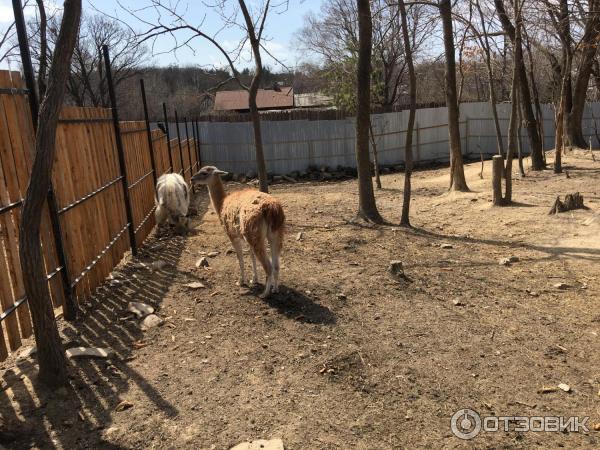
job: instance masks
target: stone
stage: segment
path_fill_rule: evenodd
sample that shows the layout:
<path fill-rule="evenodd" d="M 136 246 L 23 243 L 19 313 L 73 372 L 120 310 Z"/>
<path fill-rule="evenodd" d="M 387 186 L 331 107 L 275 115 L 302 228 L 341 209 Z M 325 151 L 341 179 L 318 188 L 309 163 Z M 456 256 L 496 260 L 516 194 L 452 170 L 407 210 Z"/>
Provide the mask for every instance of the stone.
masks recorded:
<path fill-rule="evenodd" d="M 160 326 L 164 325 L 164 319 L 154 314 L 151 314 L 144 318 L 141 323 L 140 328 L 144 331 Z"/>
<path fill-rule="evenodd" d="M 231 448 L 230 450 L 284 450 L 283 440 L 279 439 L 274 439 L 270 440 L 257 440 L 250 442 L 244 442 L 237 445 Z"/>
<path fill-rule="evenodd" d="M 571 387 L 567 384 L 563 383 L 560 383 L 557 387 L 561 390 L 565 392 L 569 392 L 571 391 Z"/>
<path fill-rule="evenodd" d="M 453 249 L 453 245 L 452 245 L 448 243 L 444 243 L 440 245 L 440 248 L 443 249 Z"/>
<path fill-rule="evenodd" d="M 113 354 L 113 350 L 108 348 L 88 347 L 75 347 L 66 350 L 66 356 L 69 358 L 78 358 L 82 357 L 97 358 L 107 358 Z"/>
<path fill-rule="evenodd" d="M 303 232 L 299 232 L 296 237 L 296 240 L 299 241 L 303 239 Z"/>
<path fill-rule="evenodd" d="M 184 286 L 188 288 L 196 290 L 197 289 L 201 289 L 206 287 L 203 283 L 199 282 L 193 282 L 185 285 Z"/>
<path fill-rule="evenodd" d="M 561 282 L 554 284 L 553 287 L 560 290 L 564 290 L 569 288 L 570 287 L 568 284 Z"/>
<path fill-rule="evenodd" d="M 338 298 L 336 299 L 342 300 L 346 300 L 347 298 L 347 296 L 343 293 L 338 293 L 336 297 Z"/>
<path fill-rule="evenodd" d="M 206 257 L 202 257 L 196 262 L 196 266 L 197 268 L 204 267 L 209 267 L 210 264 L 209 263 L 207 258 Z"/>
<path fill-rule="evenodd" d="M 141 319 L 149 315 L 154 313 L 155 309 L 151 306 L 144 303 L 138 302 L 129 302 L 128 305 L 127 310 L 135 315 Z"/>
<path fill-rule="evenodd" d="M 207 257 L 213 258 L 219 255 L 221 253 L 218 251 L 212 251 L 214 252 L 209 252 L 207 255 Z"/>

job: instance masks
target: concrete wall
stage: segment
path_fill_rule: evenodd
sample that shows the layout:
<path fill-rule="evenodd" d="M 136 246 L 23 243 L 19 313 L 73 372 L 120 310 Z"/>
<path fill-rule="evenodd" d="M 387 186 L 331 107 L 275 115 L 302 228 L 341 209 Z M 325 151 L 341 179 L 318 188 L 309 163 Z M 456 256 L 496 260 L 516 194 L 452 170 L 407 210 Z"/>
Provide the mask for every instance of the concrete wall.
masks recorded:
<path fill-rule="evenodd" d="M 262 121 L 265 156 L 268 171 L 274 173 L 286 173 L 305 170 L 309 165 L 328 166 L 355 166 L 354 119 L 312 121 L 305 120 L 283 121 Z M 210 164 L 231 172 L 243 173 L 255 170 L 254 151 L 254 140 L 251 123 L 232 123 L 202 122 L 200 126 L 200 147 L 203 165 Z M 417 110 L 417 132 L 414 138 L 413 151 L 416 163 L 449 161 L 447 110 L 443 107 Z M 461 106 L 461 136 L 464 156 L 477 159 L 481 153 L 488 157 L 496 153 L 496 139 L 490 103 L 466 103 Z M 395 113 L 373 114 L 372 119 L 381 164 L 395 164 L 404 162 L 404 145 L 408 111 Z M 544 105 L 544 148 L 549 149 L 554 148 L 554 112 L 551 105 Z M 586 110 L 583 124 L 586 137 L 593 136 L 593 144 L 599 146 L 600 142 L 596 142 L 592 112 L 595 118 L 600 118 L 600 103 L 593 103 Z M 511 104 L 503 103 L 498 105 L 501 127 L 504 133 L 504 145 L 508 144 L 506 135 Z M 522 134 L 525 154 L 529 152 L 527 135 L 524 129 Z M 172 126 L 172 138 L 176 135 Z"/>

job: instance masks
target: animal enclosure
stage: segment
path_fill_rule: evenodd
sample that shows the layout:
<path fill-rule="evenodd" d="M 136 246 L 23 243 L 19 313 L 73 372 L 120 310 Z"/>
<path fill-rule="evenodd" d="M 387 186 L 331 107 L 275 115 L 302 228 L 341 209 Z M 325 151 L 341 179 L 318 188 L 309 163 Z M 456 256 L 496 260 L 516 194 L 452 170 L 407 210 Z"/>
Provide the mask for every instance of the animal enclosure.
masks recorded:
<path fill-rule="evenodd" d="M 154 187 L 156 178 L 171 169 L 182 173 L 188 182 L 198 164 L 197 142 L 192 138 L 167 140 L 167 135 L 158 130 L 150 131 L 145 120 L 114 123 L 111 109 L 66 107 L 61 112 L 57 134 L 57 147 L 52 179 L 60 239 L 53 235 L 50 210 L 44 211 L 42 233 L 44 261 L 54 308 L 62 308 L 68 300 L 75 303 L 91 295 L 131 247 L 130 237 L 134 235 L 135 245 L 141 245 L 154 226 Z M 0 71 L 0 308 L 0 362 L 21 345 L 21 339 L 31 336 L 32 328 L 21 275 L 18 249 L 21 209 L 27 186 L 33 157 L 35 139 L 26 90 L 18 72 Z M 57 242 L 61 242 L 65 265 L 59 263 Z"/>

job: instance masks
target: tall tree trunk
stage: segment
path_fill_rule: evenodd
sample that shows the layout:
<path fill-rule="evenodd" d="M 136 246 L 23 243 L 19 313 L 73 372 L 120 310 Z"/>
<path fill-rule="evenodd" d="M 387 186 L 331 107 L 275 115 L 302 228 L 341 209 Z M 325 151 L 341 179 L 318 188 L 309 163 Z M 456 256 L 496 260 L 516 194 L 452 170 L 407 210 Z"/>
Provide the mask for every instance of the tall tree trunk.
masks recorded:
<path fill-rule="evenodd" d="M 46 90 L 47 64 L 48 55 L 47 34 L 47 17 L 43 0 L 36 0 L 39 13 L 39 30 L 40 46 L 39 53 L 40 51 L 38 66 L 38 92 L 39 98 L 43 98 Z"/>
<path fill-rule="evenodd" d="M 417 82 L 413 59 L 413 50 L 409 33 L 407 15 L 404 0 L 399 0 L 399 5 L 405 54 L 409 77 L 409 92 L 410 104 L 409 117 L 407 126 L 405 146 L 405 173 L 402 212 L 400 223 L 405 226 L 410 226 L 411 179 L 413 166 L 412 141 L 416 113 L 417 93 Z"/>
<path fill-rule="evenodd" d="M 505 194 L 501 205 L 506 205 L 512 203 L 512 165 L 515 153 L 515 150 L 519 144 L 519 137 L 518 139 L 520 116 L 520 107 L 518 99 L 519 93 L 519 82 L 518 67 L 515 62 L 513 69 L 513 76 L 511 92 L 511 113 L 509 121 L 508 140 L 508 146 L 505 169 Z"/>
<path fill-rule="evenodd" d="M 357 68 L 357 96 L 356 119 L 356 150 L 359 191 L 359 207 L 358 216 L 376 223 L 384 223 L 378 211 L 374 195 L 370 164 L 369 151 L 370 98 L 372 35 L 372 20 L 369 0 L 357 0 L 359 36 L 359 48 Z"/>
<path fill-rule="evenodd" d="M 81 0 L 65 0 L 61 27 L 55 48 L 48 78 L 48 88 L 40 110 L 36 138 L 34 160 L 23 206 L 22 219 L 20 230 L 20 253 L 25 291 L 29 302 L 36 340 L 40 382 L 53 387 L 67 384 L 66 358 L 57 329 L 44 267 L 40 236 L 40 227 L 43 207 L 49 189 L 55 151 L 56 128 L 65 93 L 70 67 L 70 62 L 77 36 L 81 13 Z"/>
<path fill-rule="evenodd" d="M 531 44 L 527 33 L 525 33 L 525 47 L 527 51 L 529 64 L 528 71 L 531 84 L 534 106 L 535 104 L 535 112 L 538 128 L 538 132 L 541 140 L 543 161 L 545 165 L 546 163 L 545 142 L 543 113 L 539 93 L 538 84 L 536 80 L 536 76 L 534 70 L 533 53 L 532 55 Z M 519 115 L 522 116 L 522 106 L 519 111 Z M 521 123 L 519 126 L 519 130 L 521 129 Z M 519 131 L 519 140 L 521 139 Z"/>
<path fill-rule="evenodd" d="M 485 55 L 485 59 L 488 78 L 489 92 L 490 90 L 489 100 L 492 111 L 496 135 L 497 145 L 497 151 L 499 155 L 504 156 L 504 151 L 502 131 L 500 125 L 497 108 L 497 98 L 494 83 L 494 74 L 492 66 L 492 62 L 489 38 L 487 33 L 485 16 L 479 2 L 475 2 L 475 5 L 478 11 L 480 22 L 483 32 L 483 42 L 482 40 Z"/>
<path fill-rule="evenodd" d="M 578 65 L 577 76 L 574 84 L 573 95 L 573 103 L 570 112 L 567 116 L 567 132 L 569 144 L 574 147 L 586 148 L 586 143 L 583 135 L 582 122 L 585 106 L 589 81 L 592 71 L 593 62 L 596 55 L 600 38 L 600 0 L 589 0 L 589 10 L 585 26 L 584 34 L 581 40 L 582 54 Z"/>
<path fill-rule="evenodd" d="M 255 141 L 255 145 L 257 169 L 259 180 L 259 186 L 261 191 L 267 193 L 268 189 L 267 173 L 264 155 L 262 136 L 261 122 L 256 100 L 263 70 L 260 48 L 260 36 L 256 36 L 255 27 L 251 16 L 249 13 L 244 0 L 239 0 L 240 7 L 242 11 L 247 27 L 249 41 L 252 49 L 255 65 L 255 72 L 249 90 L 249 105 L 253 128 Z M 261 26 L 261 31 L 264 24 L 269 6 L 268 1 Z"/>
<path fill-rule="evenodd" d="M 440 14 L 442 19 L 446 66 L 445 76 L 446 88 L 446 100 L 448 112 L 448 123 L 450 147 L 450 168 L 451 174 L 450 189 L 458 191 L 469 191 L 465 178 L 460 135 L 459 119 L 460 117 L 457 93 L 456 70 L 454 37 L 452 19 L 452 11 L 451 0 L 439 0 L 439 6 Z"/>
<path fill-rule="evenodd" d="M 522 20 L 519 13 L 515 19 L 516 25 L 512 24 L 506 11 L 503 0 L 494 0 L 499 19 L 505 32 L 513 43 L 515 63 L 519 72 L 519 77 L 520 97 L 531 149 L 532 170 L 542 170 L 545 168 L 542 145 L 536 118 L 533 110 L 523 55 L 521 34 L 515 31 L 522 28 Z M 518 12 L 521 8 L 516 8 Z"/>

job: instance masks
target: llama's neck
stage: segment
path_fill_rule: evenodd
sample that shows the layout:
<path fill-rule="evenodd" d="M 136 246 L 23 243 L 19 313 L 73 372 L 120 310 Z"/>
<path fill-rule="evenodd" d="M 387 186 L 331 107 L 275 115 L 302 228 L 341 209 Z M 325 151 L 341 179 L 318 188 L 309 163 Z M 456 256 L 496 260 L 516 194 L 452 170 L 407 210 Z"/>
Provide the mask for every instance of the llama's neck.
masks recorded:
<path fill-rule="evenodd" d="M 227 194 L 226 193 L 221 179 L 217 177 L 213 182 L 208 185 L 209 194 L 214 208 L 217 213 L 220 217 L 222 209 L 224 200 Z"/>

